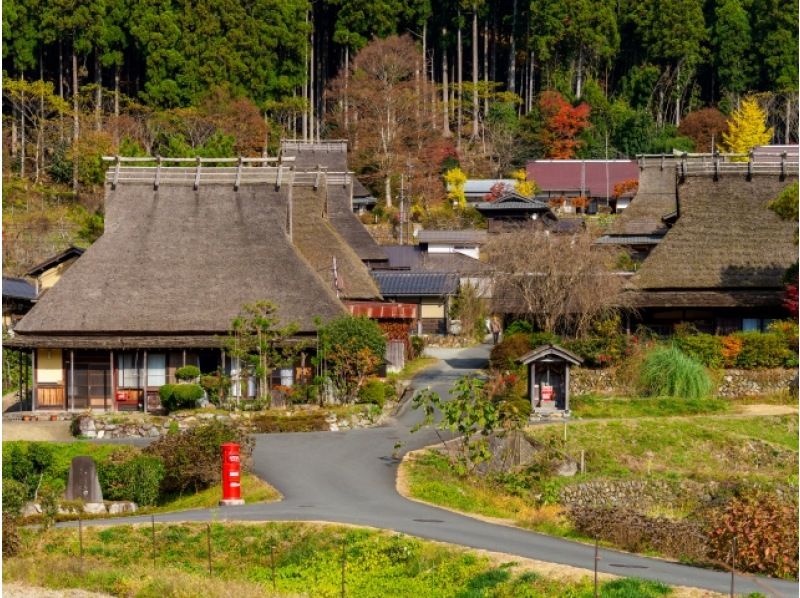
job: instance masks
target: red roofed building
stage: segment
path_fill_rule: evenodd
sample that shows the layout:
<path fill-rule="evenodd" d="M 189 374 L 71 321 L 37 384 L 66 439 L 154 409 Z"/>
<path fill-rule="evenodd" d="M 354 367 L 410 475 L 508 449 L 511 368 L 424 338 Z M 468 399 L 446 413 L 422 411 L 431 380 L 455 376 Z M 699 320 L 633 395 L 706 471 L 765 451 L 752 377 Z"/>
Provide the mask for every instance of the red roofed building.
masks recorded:
<path fill-rule="evenodd" d="M 626 208 L 631 198 L 624 196 L 617 200 L 614 196 L 614 187 L 625 180 L 639 180 L 639 169 L 635 160 L 532 160 L 527 163 L 527 179 L 535 181 L 538 189 L 536 198 L 542 200 L 562 198 L 567 199 L 566 206 L 570 203 L 569 198 L 584 197 L 590 201 L 586 211 L 593 213 L 600 206 L 608 205 L 618 211 Z M 627 195 L 633 196 L 634 192 Z"/>

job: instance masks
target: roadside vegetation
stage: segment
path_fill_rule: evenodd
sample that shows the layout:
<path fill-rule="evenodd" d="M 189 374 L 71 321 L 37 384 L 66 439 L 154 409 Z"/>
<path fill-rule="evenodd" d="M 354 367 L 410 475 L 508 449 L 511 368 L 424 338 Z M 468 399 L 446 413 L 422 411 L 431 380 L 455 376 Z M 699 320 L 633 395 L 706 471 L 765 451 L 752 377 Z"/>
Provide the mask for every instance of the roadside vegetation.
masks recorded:
<path fill-rule="evenodd" d="M 155 564 L 153 560 L 153 531 L 149 525 L 83 529 L 83 564 L 81 568 L 78 529 L 21 530 L 18 554 L 4 560 L 3 582 L 16 581 L 53 588 L 78 588 L 136 597 L 201 595 L 210 597 L 282 595 L 435 597 L 480 596 L 545 598 L 553 595 L 590 598 L 594 588 L 588 575 L 579 580 L 547 578 L 515 562 L 503 562 L 469 551 L 382 531 L 298 523 L 236 524 L 213 523 L 210 527 L 211 556 L 209 572 L 208 530 L 205 524 L 155 525 Z M 646 598 L 671 595 L 671 589 L 661 584 L 633 579 L 619 579 L 600 583 L 602 596 Z"/>
<path fill-rule="evenodd" d="M 219 445 L 227 441 L 237 441 L 241 447 L 243 471 L 243 496 L 248 503 L 278 500 L 279 494 L 274 488 L 248 473 L 253 441 L 234 427 L 214 422 L 190 430 L 169 434 L 142 450 L 133 446 L 97 444 L 80 441 L 69 443 L 17 442 L 3 442 L 3 514 L 19 520 L 26 502 L 34 502 L 40 505 L 42 513 L 26 519 L 40 521 L 47 526 L 58 520 L 76 518 L 81 505 L 63 500 L 72 459 L 77 456 L 90 456 L 95 460 L 103 497 L 107 501 L 128 501 L 136 503 L 140 513 L 162 512 L 184 509 L 216 506 L 221 497 Z"/>
<path fill-rule="evenodd" d="M 411 497 L 468 513 L 511 520 L 517 525 L 559 536 L 589 541 L 597 537 L 607 545 L 630 551 L 664 555 L 690 562 L 725 566 L 732 536 L 739 535 L 741 568 L 754 572 L 787 577 L 797 577 L 797 506 L 798 426 L 796 416 L 750 417 L 723 417 L 706 414 L 695 417 L 644 417 L 614 421 L 590 421 L 529 427 L 525 432 L 528 452 L 520 467 L 476 470 L 474 475 L 462 475 L 443 452 L 432 450 L 414 454 L 403 464 L 403 475 Z M 757 503 L 761 510 L 747 510 Z M 584 473 L 579 469 L 583 453 Z"/>

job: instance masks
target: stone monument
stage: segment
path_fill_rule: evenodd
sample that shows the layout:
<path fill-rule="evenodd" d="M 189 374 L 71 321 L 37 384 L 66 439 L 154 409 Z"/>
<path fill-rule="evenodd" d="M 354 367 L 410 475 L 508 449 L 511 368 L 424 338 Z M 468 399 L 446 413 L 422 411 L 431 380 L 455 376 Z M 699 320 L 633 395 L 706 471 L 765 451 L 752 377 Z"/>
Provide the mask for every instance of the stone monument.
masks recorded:
<path fill-rule="evenodd" d="M 68 500 L 81 500 L 86 503 L 103 503 L 102 491 L 99 482 L 96 465 L 92 457 L 86 456 L 80 456 L 73 458 L 71 465 L 65 497 Z"/>

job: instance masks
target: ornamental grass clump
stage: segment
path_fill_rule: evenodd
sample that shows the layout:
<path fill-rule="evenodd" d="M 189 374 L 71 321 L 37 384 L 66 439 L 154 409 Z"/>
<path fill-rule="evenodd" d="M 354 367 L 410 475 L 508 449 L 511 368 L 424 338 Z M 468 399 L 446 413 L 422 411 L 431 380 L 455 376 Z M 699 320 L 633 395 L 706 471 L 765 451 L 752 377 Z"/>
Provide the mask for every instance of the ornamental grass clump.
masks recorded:
<path fill-rule="evenodd" d="M 639 372 L 639 386 L 642 393 L 646 395 L 685 398 L 692 399 L 705 398 L 711 393 L 712 387 L 711 379 L 702 364 L 683 353 L 675 346 L 654 348 L 645 358 Z"/>

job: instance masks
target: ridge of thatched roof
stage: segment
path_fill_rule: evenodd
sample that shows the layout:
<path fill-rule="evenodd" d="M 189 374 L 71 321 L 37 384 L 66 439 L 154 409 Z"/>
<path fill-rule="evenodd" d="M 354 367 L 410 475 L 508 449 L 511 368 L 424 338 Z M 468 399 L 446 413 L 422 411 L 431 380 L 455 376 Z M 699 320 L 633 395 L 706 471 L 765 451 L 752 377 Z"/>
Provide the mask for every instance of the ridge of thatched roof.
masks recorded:
<path fill-rule="evenodd" d="M 344 238 L 362 261 L 386 261 L 387 257 L 380 246 L 373 238 L 352 210 L 350 185 L 355 185 L 353 176 L 347 185 L 328 185 L 328 218 L 340 236 Z M 281 149 L 282 155 L 294 157 L 294 167 L 299 172 L 316 170 L 320 167 L 328 172 L 346 173 L 348 169 L 346 146 L 340 143 L 325 144 L 284 142 Z"/>
<path fill-rule="evenodd" d="M 717 182 L 711 177 L 689 177 L 679 188 L 679 217 L 662 241 L 651 253 L 631 280 L 631 287 L 639 290 L 700 289 L 758 289 L 781 288 L 784 272 L 798 258 L 794 237 L 796 223 L 781 220 L 767 205 L 790 181 L 780 181 L 779 176 L 755 175 L 748 182 L 744 175 L 722 174 Z"/>
<path fill-rule="evenodd" d="M 289 186 L 261 183 L 243 184 L 237 193 L 229 184 L 202 184 L 196 192 L 190 185 L 164 184 L 155 192 L 151 183 L 119 183 L 116 189 L 106 185 L 106 232 L 62 276 L 15 329 L 20 336 L 25 334 L 204 335 L 225 334 L 242 305 L 265 299 L 276 303 L 282 323 L 296 322 L 302 331 L 315 331 L 315 317 L 325 320 L 345 313 L 345 307 L 299 255 L 286 233 Z"/>
<path fill-rule="evenodd" d="M 616 219 L 607 232 L 608 235 L 643 235 L 664 234 L 668 228 L 661 218 L 676 210 L 676 171 L 674 159 L 667 159 L 664 164 L 650 164 L 641 169 L 638 189 L 634 197 L 629 204 Z"/>
<path fill-rule="evenodd" d="M 370 276 L 367 268 L 347 242 L 339 235 L 329 221 L 323 216 L 326 204 L 325 196 L 329 188 L 323 185 L 317 191 L 310 187 L 297 186 L 293 187 L 292 206 L 293 221 L 292 240 L 315 271 L 335 291 L 332 268 L 334 256 L 337 261 L 337 269 L 342 298 L 351 299 L 380 299 L 380 291 Z"/>

